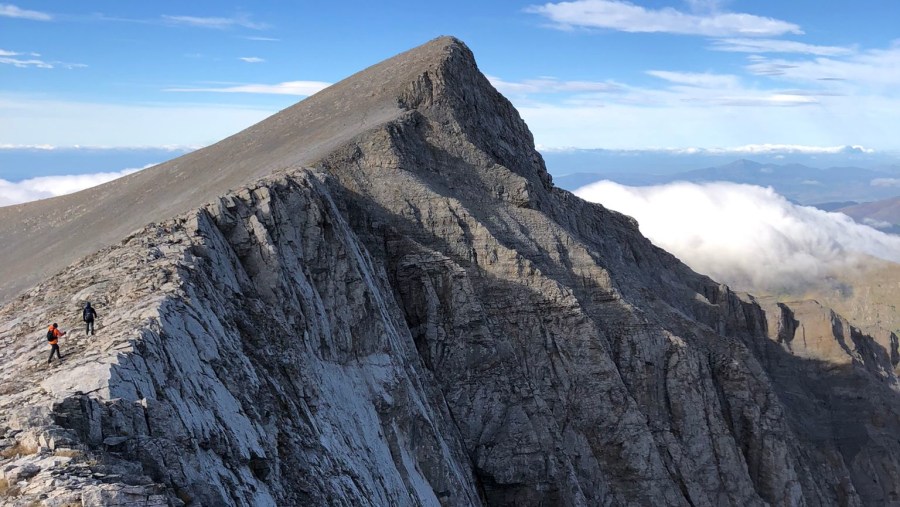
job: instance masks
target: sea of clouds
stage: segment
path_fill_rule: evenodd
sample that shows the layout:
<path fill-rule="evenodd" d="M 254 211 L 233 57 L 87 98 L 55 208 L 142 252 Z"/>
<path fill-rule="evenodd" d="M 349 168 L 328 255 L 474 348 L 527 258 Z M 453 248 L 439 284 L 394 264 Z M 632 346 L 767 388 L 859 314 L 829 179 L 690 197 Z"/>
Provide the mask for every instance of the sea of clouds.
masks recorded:
<path fill-rule="evenodd" d="M 575 190 L 580 197 L 634 217 L 638 220 L 641 232 L 658 246 L 674 254 L 693 269 L 740 290 L 776 292 L 794 292 L 822 281 L 826 277 L 858 263 L 864 255 L 900 263 L 900 236 L 888 234 L 855 222 L 845 215 L 794 204 L 770 188 L 729 182 L 699 183 L 679 182 L 655 186 L 633 187 L 607 181 L 601 181 Z M 0 207 L 72 193 L 139 171 L 145 167 L 89 174 L 37 177 L 16 182 L 0 179 Z"/>
<path fill-rule="evenodd" d="M 602 181 L 578 189 L 575 193 L 583 198 L 637 218 L 642 233 L 658 246 L 674 254 L 693 269 L 740 290 L 776 292 L 796 292 L 860 261 L 863 256 L 872 256 L 900 263 L 900 238 L 857 223 L 845 215 L 793 204 L 770 188 L 725 182 L 699 184 L 680 182 L 657 186 L 631 187 L 608 181 Z"/>
<path fill-rule="evenodd" d="M 153 163 L 141 168 L 131 168 L 113 172 L 102 172 L 90 174 L 50 176 L 37 177 L 14 182 L 0 179 L 0 206 L 5 206 L 47 198 L 71 193 L 101 184 L 133 173 L 153 165 Z"/>

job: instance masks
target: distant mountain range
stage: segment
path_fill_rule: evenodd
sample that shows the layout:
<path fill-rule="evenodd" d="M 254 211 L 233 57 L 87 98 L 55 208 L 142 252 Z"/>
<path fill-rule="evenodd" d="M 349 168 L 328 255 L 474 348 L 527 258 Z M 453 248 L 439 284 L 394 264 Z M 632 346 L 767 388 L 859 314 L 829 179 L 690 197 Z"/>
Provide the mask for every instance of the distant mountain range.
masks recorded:
<path fill-rule="evenodd" d="M 661 174 L 650 169 L 646 171 L 633 170 L 626 172 L 580 172 L 561 174 L 558 167 L 553 181 L 563 188 L 573 190 L 600 180 L 611 180 L 621 184 L 634 186 L 657 185 L 680 181 L 699 183 L 718 181 L 725 181 L 771 187 L 780 194 L 799 204 L 812 205 L 827 203 L 831 206 L 843 207 L 850 204 L 894 198 L 900 194 L 900 166 L 882 166 L 877 169 L 868 169 L 857 167 L 831 167 L 822 169 L 799 164 L 778 165 L 742 159 L 724 165 L 671 173 Z"/>
<path fill-rule="evenodd" d="M 762 164 L 787 165 L 801 165 L 814 168 L 843 167 L 857 167 L 895 173 L 900 172 L 900 153 L 875 151 L 853 146 L 826 148 L 817 148 L 777 145 L 761 145 L 732 149 L 650 149 L 628 150 L 590 149 L 545 149 L 541 151 L 550 173 L 555 176 L 577 173 L 593 173 L 612 174 L 616 173 L 671 174 L 707 167 L 718 167 L 740 159 L 747 159 Z"/>
<path fill-rule="evenodd" d="M 838 208 L 837 210 L 851 217 L 858 222 L 863 223 L 884 231 L 896 234 L 900 234 L 900 196 L 873 202 L 859 203 Z"/>

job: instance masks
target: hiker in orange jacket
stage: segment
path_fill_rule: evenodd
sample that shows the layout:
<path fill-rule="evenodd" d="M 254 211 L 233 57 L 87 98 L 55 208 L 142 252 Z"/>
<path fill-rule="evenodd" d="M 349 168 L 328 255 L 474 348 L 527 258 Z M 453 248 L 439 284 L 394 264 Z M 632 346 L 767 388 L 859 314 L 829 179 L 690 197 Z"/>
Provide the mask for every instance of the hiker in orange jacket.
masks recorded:
<path fill-rule="evenodd" d="M 55 353 L 60 361 L 62 360 L 58 344 L 58 339 L 62 336 L 66 334 L 66 332 L 59 330 L 57 323 L 54 323 L 50 326 L 49 326 L 47 335 L 48 341 L 51 346 L 51 351 L 50 355 L 48 359 L 48 364 L 50 364 Z"/>

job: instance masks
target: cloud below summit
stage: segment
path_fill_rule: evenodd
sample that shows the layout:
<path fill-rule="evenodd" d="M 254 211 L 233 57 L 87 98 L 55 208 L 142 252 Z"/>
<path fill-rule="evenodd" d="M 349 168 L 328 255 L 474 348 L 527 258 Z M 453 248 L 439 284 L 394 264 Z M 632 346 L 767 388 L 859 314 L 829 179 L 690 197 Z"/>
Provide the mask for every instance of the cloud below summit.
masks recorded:
<path fill-rule="evenodd" d="M 15 182 L 0 179 L 0 207 L 63 195 L 71 193 L 102 184 L 138 171 L 154 164 L 150 164 L 142 168 L 132 168 L 114 172 L 106 172 L 90 174 L 38 177 Z"/>
<path fill-rule="evenodd" d="M 657 245 L 671 252 L 695 270 L 739 289 L 773 291 L 796 290 L 823 280 L 828 274 L 863 256 L 872 256 L 900 263 L 900 236 L 886 234 L 856 223 L 845 215 L 792 204 L 770 188 L 724 182 L 698 184 L 682 182 L 650 187 L 627 187 L 607 180 L 578 189 L 576 194 L 587 200 L 600 203 L 609 208 L 632 216 L 638 220 L 641 232 Z"/>

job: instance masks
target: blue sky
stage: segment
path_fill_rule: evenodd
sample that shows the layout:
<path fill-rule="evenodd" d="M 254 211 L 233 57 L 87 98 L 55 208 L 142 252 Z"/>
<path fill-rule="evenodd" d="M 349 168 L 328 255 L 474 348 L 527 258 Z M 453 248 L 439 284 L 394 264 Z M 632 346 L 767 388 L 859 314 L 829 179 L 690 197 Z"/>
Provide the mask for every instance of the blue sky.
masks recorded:
<path fill-rule="evenodd" d="M 482 72 L 517 106 L 543 149 L 571 147 L 619 149 L 678 148 L 720 149 L 762 145 L 782 145 L 827 148 L 854 145 L 881 151 L 900 151 L 900 31 L 900 2 L 865 0 L 855 2 L 670 0 L 634 1 L 595 0 L 545 3 L 522 1 L 389 2 L 177 1 L 137 2 L 87 0 L 0 3 L 0 146 L 96 146 L 109 147 L 204 146 L 232 134 L 365 67 L 442 34 L 457 35 L 473 49 Z"/>

